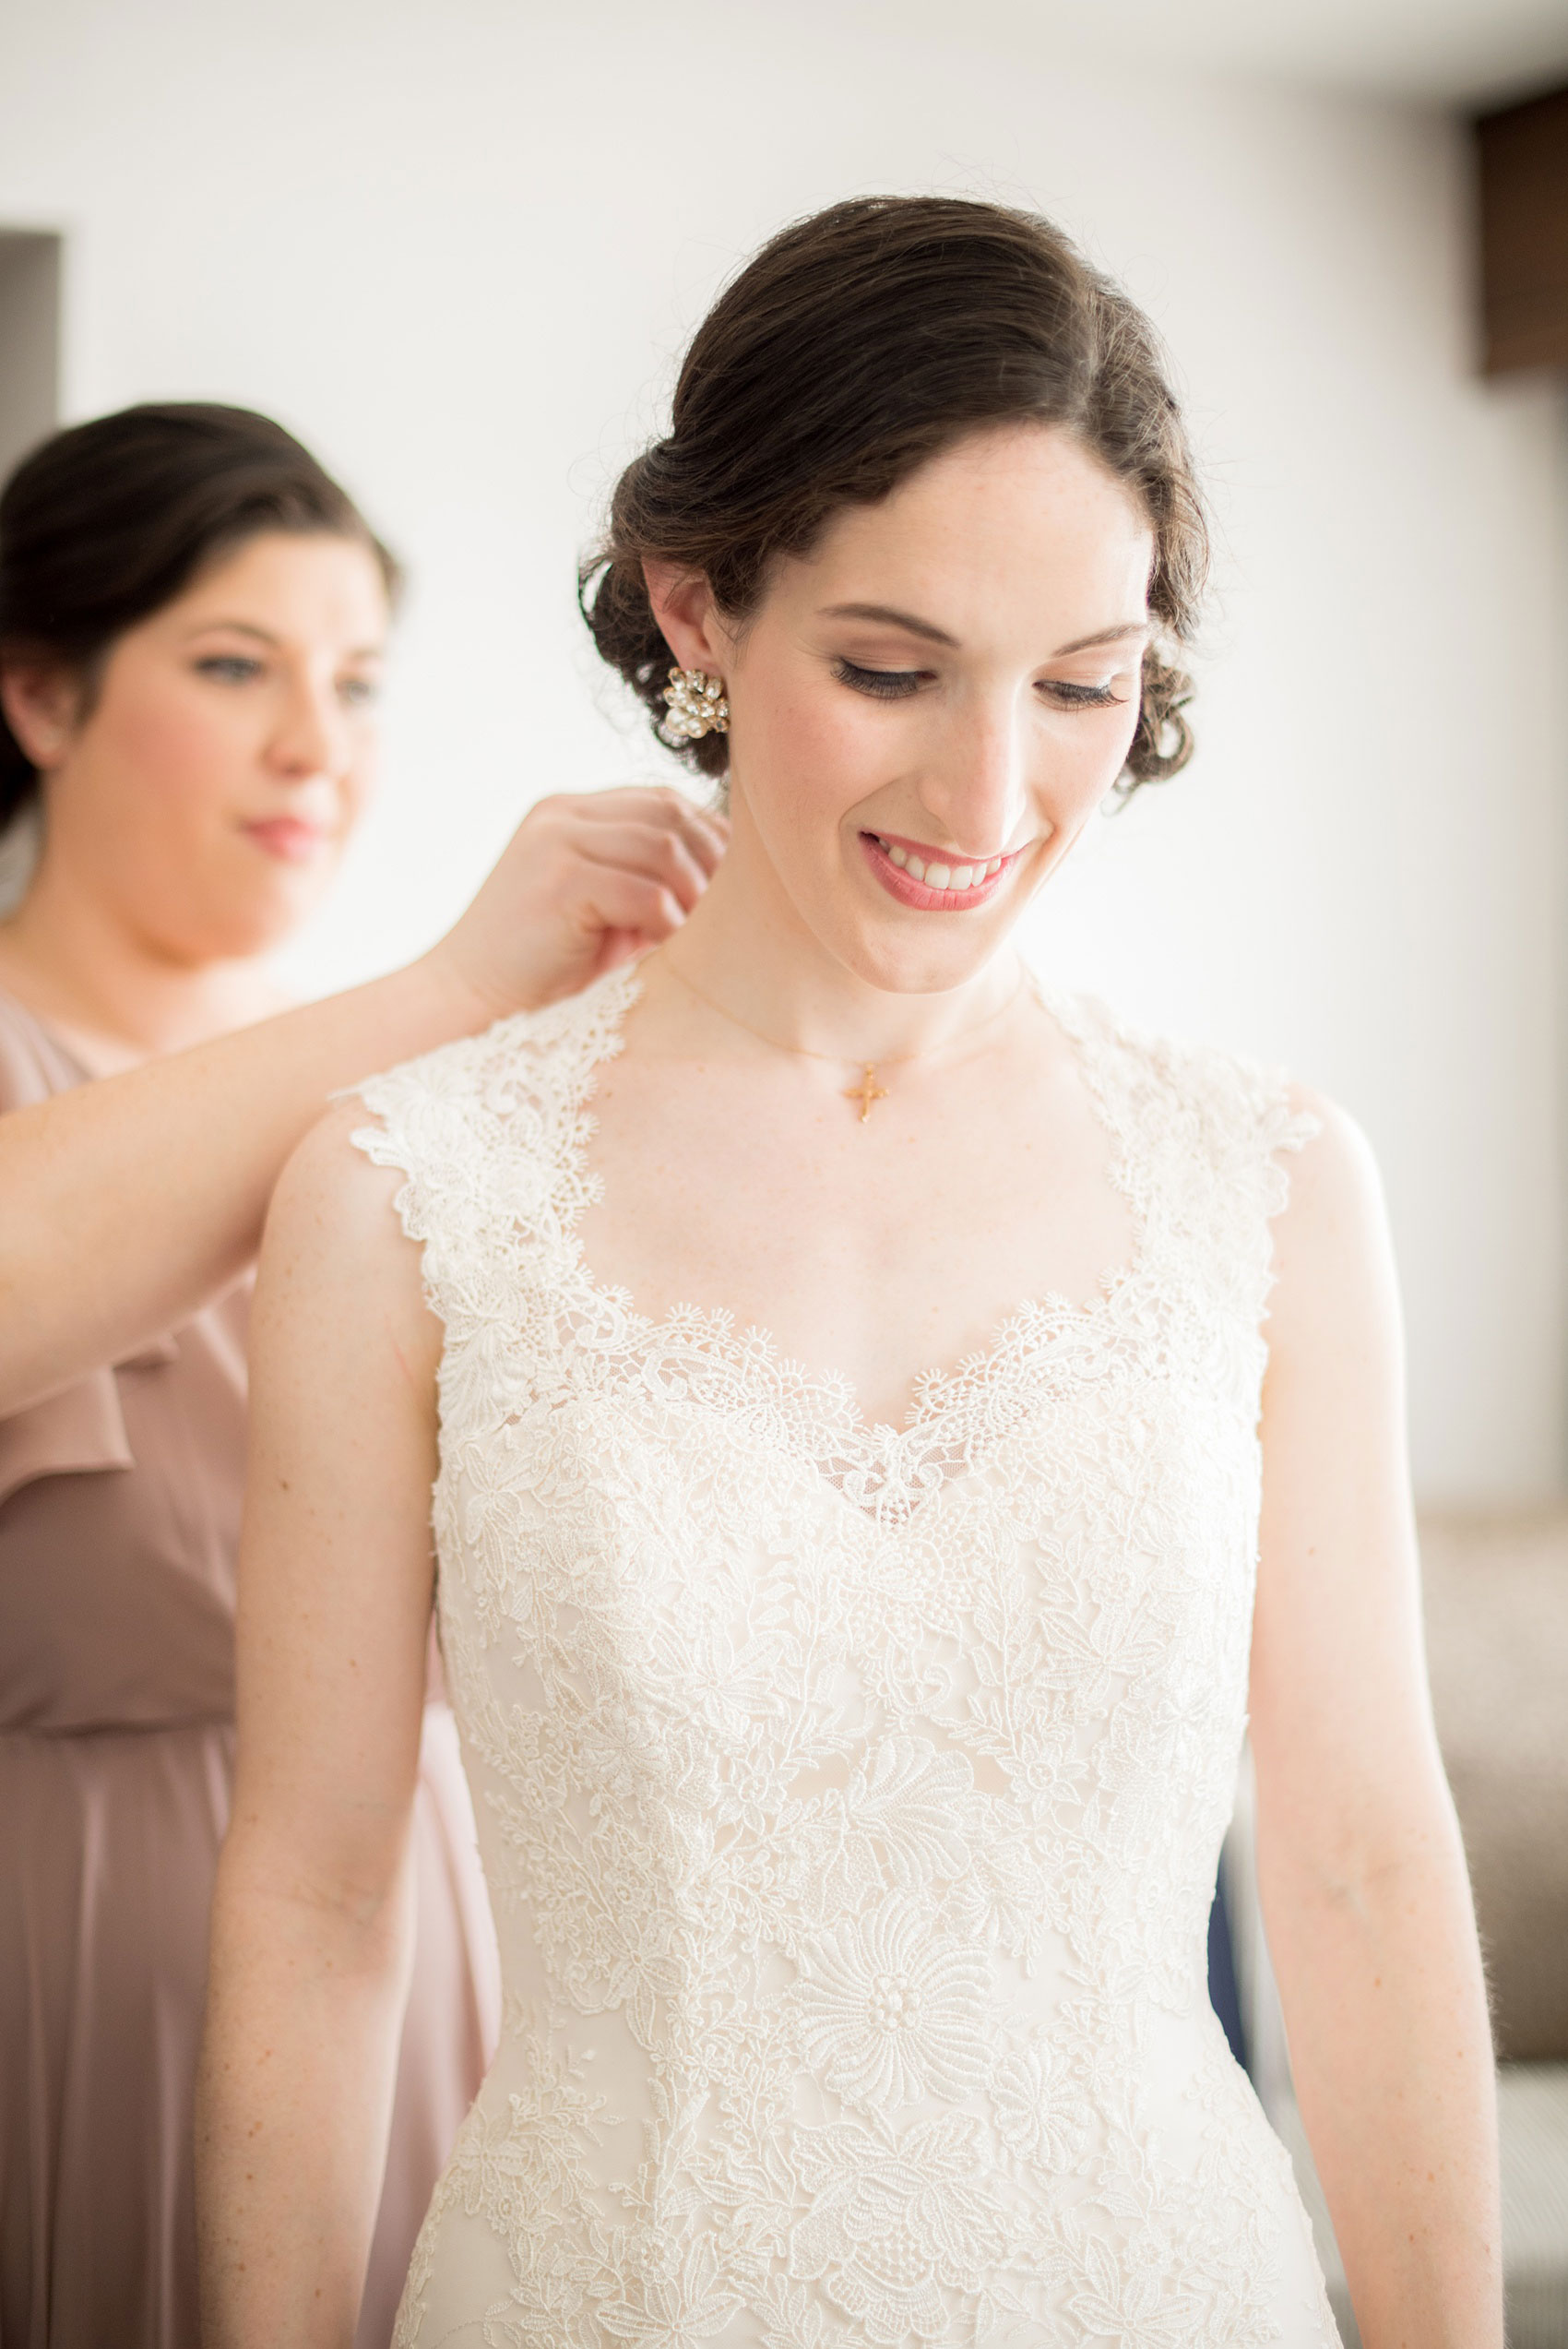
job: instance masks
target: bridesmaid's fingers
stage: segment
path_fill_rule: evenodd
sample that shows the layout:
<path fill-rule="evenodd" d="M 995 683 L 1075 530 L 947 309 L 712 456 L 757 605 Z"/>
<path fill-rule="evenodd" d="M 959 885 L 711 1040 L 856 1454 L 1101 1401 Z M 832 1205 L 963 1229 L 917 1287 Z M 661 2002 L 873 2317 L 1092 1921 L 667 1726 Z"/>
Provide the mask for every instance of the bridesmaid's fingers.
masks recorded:
<path fill-rule="evenodd" d="M 573 804 L 576 811 L 598 829 L 631 821 L 671 833 L 680 839 L 709 876 L 721 858 L 729 838 L 729 820 L 719 811 L 698 807 L 677 790 L 664 785 L 640 785 L 584 795 Z"/>
<path fill-rule="evenodd" d="M 617 825 L 599 827 L 578 853 L 592 865 L 616 868 L 655 879 L 671 889 L 686 912 L 692 911 L 707 886 L 711 870 L 680 831 L 648 823 L 624 822 Z"/>
<path fill-rule="evenodd" d="M 624 953 L 665 941 L 683 924 L 686 911 L 673 889 L 657 879 L 613 864 L 600 866 L 591 877 L 585 874 L 585 896 L 580 914 L 586 930 L 600 934 L 608 944 L 613 939 L 624 939 Z"/>
<path fill-rule="evenodd" d="M 530 809 L 469 907 L 425 960 L 456 975 L 490 1018 L 558 1000 L 634 950 L 627 938 L 654 945 L 671 934 L 700 897 L 723 853 L 726 827 L 666 786 L 635 786 L 598 793 L 550 795 Z"/>

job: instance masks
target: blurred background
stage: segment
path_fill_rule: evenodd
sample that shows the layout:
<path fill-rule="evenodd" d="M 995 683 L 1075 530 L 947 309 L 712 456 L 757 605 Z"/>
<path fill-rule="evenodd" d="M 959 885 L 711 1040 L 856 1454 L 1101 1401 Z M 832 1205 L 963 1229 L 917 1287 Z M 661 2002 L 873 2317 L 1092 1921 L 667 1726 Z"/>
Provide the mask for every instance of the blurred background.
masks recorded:
<path fill-rule="evenodd" d="M 1030 948 L 1051 975 L 1099 990 L 1139 1019 L 1286 1061 L 1363 1120 L 1384 1165 L 1408 1294 L 1415 1472 L 1448 1611 L 1433 1632 L 1439 1705 L 1472 1850 L 1491 1816 L 1499 1877 L 1557 1878 L 1515 1932 L 1529 1983 L 1503 1999 L 1504 2051 L 1536 2061 L 1568 2057 L 1568 1785 L 1564 1782 L 1568 1303 L 1562 1183 L 1568 766 L 1568 195 L 1537 240 L 1556 288 L 1558 340 L 1484 328 L 1481 185 L 1475 123 L 1568 86 L 1568 0 L 793 0 L 787 8 L 396 0 L 0 0 L 0 465 L 51 425 L 148 397 L 227 399 L 275 412 L 339 471 L 412 569 L 389 702 L 387 782 L 338 893 L 285 964 L 301 988 L 337 986 L 418 950 L 454 915 L 531 797 L 658 771 L 660 754 L 591 656 L 574 606 L 574 571 L 620 462 L 659 425 L 679 352 L 719 284 L 782 221 L 853 191 L 937 189 L 1027 204 L 1051 212 L 1153 313 L 1173 351 L 1219 525 L 1217 590 L 1204 660 L 1195 767 L 1104 821 L 1037 910 Z M 1533 154 L 1568 165 L 1568 103 L 1531 113 Z M 1257 1994 L 1243 1915 L 1237 1955 L 1244 2002 Z"/>

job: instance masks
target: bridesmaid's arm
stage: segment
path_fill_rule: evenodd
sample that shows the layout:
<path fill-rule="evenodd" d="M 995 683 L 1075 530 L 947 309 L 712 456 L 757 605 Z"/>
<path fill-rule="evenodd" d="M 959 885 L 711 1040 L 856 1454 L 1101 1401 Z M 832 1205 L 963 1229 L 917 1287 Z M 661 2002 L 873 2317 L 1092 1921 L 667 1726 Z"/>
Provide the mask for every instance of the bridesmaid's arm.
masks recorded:
<path fill-rule="evenodd" d="M 197 2201 L 206 2349 L 348 2349 L 353 2336 L 385 2164 L 412 1936 L 410 1842 L 433 1584 L 429 1500 L 436 1465 L 435 1377 L 441 1331 L 422 1299 L 419 1260 L 390 1211 L 397 1174 L 371 1166 L 345 1139 L 367 1113 L 353 1103 L 333 1111 L 293 1158 L 277 1190 L 263 1249 L 254 1322 L 254 1427 L 239 1584 L 237 1773 L 232 1823 L 220 1858 L 213 1912 L 211 1974 L 197 2105 Z"/>
<path fill-rule="evenodd" d="M 544 799 L 527 817 L 479 895 L 445 939 L 416 962 L 380 980 L 0 1119 L 0 1416 L 24 1408 L 183 1322 L 232 1282 L 254 1257 L 270 1191 L 286 1160 L 337 1090 L 516 1011 L 565 996 L 641 948 L 667 937 L 696 901 L 722 851 L 723 828 L 670 790 L 650 787 Z"/>
<path fill-rule="evenodd" d="M 1264 1414 L 1264 1517 L 1252 1671 L 1252 1735 L 1257 1773 L 1259 1889 L 1282 1999 L 1301 2113 L 1332 2216 L 1365 2349 L 1502 2349 L 1503 2329 L 1495 2089 L 1486 1997 L 1462 1845 L 1436 1743 L 1426 1685 L 1415 1537 L 1406 1459 L 1402 1350 L 1396 1287 L 1376 1173 L 1360 1133 L 1332 1105 L 1313 1102 L 1324 1128 L 1291 1165 L 1292 1202 L 1279 1222 Z"/>

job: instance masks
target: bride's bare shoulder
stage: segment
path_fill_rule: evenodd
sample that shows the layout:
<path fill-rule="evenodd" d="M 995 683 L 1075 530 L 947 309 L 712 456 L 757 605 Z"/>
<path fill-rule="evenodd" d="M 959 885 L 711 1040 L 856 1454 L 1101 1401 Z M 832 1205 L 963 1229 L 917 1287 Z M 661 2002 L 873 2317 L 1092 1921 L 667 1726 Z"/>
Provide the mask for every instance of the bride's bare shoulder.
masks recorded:
<path fill-rule="evenodd" d="M 1381 1179 L 1374 1153 L 1363 1127 L 1339 1103 L 1302 1084 L 1292 1082 L 1287 1088 L 1287 1102 L 1299 1136 L 1299 1146 L 1291 1155 L 1289 1204 L 1280 1222 L 1304 1234 L 1320 1232 L 1322 1227 L 1382 1212 Z"/>
<path fill-rule="evenodd" d="M 1358 1323 L 1392 1330 L 1397 1323 L 1396 1282 L 1383 1187 L 1372 1148 L 1359 1123 L 1336 1102 L 1301 1086 L 1290 1087 L 1291 1105 L 1307 1130 L 1289 1169 L 1289 1200 L 1275 1225 L 1277 1284 L 1270 1306 L 1274 1350 L 1315 1332 L 1333 1345 L 1343 1346 L 1347 1331 Z"/>
<path fill-rule="evenodd" d="M 341 1314 L 377 1318 L 398 1344 L 434 1360 L 439 1350 L 439 1327 L 424 1300 L 418 1247 L 404 1234 L 396 1202 L 405 1177 L 397 1166 L 376 1163 L 355 1139 L 374 1123 L 363 1101 L 352 1097 L 333 1103 L 297 1146 L 277 1185 L 267 1214 L 258 1284 L 258 1304 L 293 1302 L 313 1316 Z"/>

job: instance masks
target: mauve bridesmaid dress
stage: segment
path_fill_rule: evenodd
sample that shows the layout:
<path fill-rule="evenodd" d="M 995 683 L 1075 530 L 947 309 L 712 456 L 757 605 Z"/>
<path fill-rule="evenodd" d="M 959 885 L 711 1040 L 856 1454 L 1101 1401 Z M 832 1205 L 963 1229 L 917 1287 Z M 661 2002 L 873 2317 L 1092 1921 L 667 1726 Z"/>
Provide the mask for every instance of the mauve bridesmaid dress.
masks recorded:
<path fill-rule="evenodd" d="M 244 1458 L 246 1286 L 172 1334 L 0 1425 L 0 2349 L 197 2349 L 191 2095 L 202 2024 L 211 1882 L 229 1809 L 232 1752 L 232 1611 Z M 412 2243 L 457 2127 L 479 2084 L 496 2028 L 497 1979 L 491 1926 L 451 1714 L 438 1699 L 427 1706 L 416 1830 L 420 1923 L 386 2174 L 356 2349 L 386 2349 Z M 87 1074 L 57 1038 L 11 999 L 0 995 L 0 1113 L 81 1083 Z"/>

